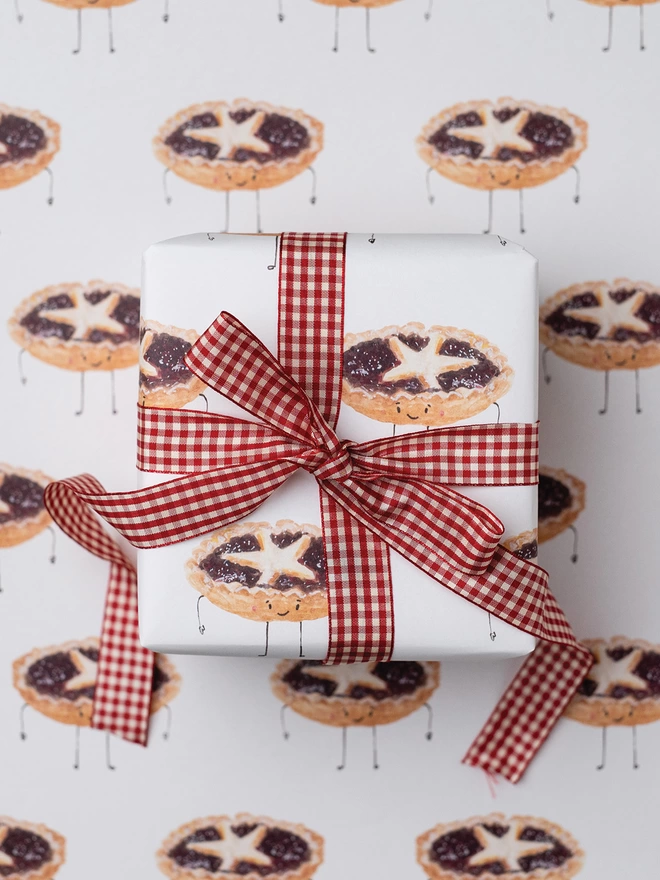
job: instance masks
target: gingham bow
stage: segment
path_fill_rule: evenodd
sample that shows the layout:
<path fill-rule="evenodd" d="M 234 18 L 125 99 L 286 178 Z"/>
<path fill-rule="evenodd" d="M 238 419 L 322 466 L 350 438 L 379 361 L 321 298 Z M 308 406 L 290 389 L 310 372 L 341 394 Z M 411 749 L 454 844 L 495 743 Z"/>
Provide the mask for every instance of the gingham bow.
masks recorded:
<path fill-rule="evenodd" d="M 261 422 L 192 411 L 139 408 L 139 468 L 186 476 L 137 492 L 106 494 L 73 480 L 60 483 L 100 514 L 138 548 L 161 547 L 203 534 L 246 517 L 301 466 L 314 475 L 319 485 L 327 574 L 330 629 L 328 663 L 390 659 L 394 630 L 388 546 L 396 550 L 444 586 L 513 625 L 544 640 L 528 660 L 464 760 L 518 780 L 592 663 L 589 653 L 579 645 L 547 587 L 547 574 L 534 564 L 520 559 L 499 546 L 503 525 L 490 511 L 447 486 L 452 485 L 525 485 L 537 482 L 537 427 L 527 424 L 458 426 L 356 444 L 338 438 L 335 431 L 340 399 L 344 237 L 332 234 L 283 235 L 280 256 L 280 306 L 279 361 L 235 317 L 223 312 L 187 354 L 187 365 L 200 378 Z M 48 504 L 53 516 L 60 521 L 67 515 L 66 505 Z"/>

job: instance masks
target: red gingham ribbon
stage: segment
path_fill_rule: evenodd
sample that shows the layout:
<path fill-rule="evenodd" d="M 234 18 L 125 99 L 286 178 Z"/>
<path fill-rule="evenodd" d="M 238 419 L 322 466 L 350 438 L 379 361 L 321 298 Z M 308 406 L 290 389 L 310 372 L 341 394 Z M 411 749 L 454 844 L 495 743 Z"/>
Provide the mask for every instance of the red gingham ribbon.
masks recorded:
<path fill-rule="evenodd" d="M 591 655 L 578 644 L 547 588 L 546 572 L 499 547 L 503 524 L 483 506 L 442 485 L 525 485 L 537 482 L 537 428 L 532 425 L 476 425 L 441 429 L 361 444 L 340 441 L 335 433 L 341 368 L 344 236 L 283 235 L 280 266 L 280 362 L 234 317 L 224 312 L 191 349 L 186 361 L 195 375 L 266 424 L 191 411 L 140 409 L 140 468 L 187 475 L 139 492 L 108 495 L 91 486 L 66 484 L 138 547 L 159 547 L 200 535 L 248 516 L 300 466 L 314 474 L 319 485 L 328 574 L 330 617 L 329 663 L 390 658 L 394 630 L 387 546 L 392 547 L 446 587 L 511 624 L 544 640 L 527 662 L 464 760 L 517 781 L 591 664 Z M 299 335 L 296 315 L 312 315 Z M 554 667 L 558 644 L 563 663 Z M 315 292 L 327 299 L 319 309 Z"/>

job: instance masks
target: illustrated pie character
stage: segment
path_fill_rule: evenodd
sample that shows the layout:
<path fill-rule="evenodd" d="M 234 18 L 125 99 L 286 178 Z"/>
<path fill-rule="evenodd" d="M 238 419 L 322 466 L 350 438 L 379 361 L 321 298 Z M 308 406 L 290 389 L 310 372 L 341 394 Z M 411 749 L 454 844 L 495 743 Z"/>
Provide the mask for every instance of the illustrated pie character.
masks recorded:
<path fill-rule="evenodd" d="M 133 2 L 135 0 L 45 0 L 48 2 L 59 7 L 77 11 L 77 42 L 72 54 L 79 54 L 82 47 L 82 14 L 83 10 L 94 9 L 107 9 L 108 17 L 108 46 L 110 54 L 115 52 L 113 28 L 112 11 L 113 7 L 121 7 Z"/>
<path fill-rule="evenodd" d="M 460 103 L 443 110 L 426 123 L 416 141 L 419 156 L 428 164 L 427 183 L 432 170 L 453 181 L 489 193 L 489 216 L 487 233 L 492 227 L 492 195 L 495 190 L 508 189 L 519 191 L 520 231 L 524 233 L 523 204 L 523 189 L 544 184 L 574 167 L 587 144 L 587 123 L 569 111 L 511 98 L 501 98 L 497 101 L 483 100 Z M 576 189 L 575 202 L 580 199 Z M 429 191 L 430 202 L 434 200 Z"/>
<path fill-rule="evenodd" d="M 65 862 L 66 844 L 64 837 L 42 824 L 16 820 L 6 816 L 0 816 L 0 877 L 16 880 L 50 880 Z"/>
<path fill-rule="evenodd" d="M 586 489 L 584 482 L 564 470 L 541 466 L 539 470 L 538 499 L 538 539 L 540 543 L 550 540 L 567 529 L 572 531 L 574 538 L 572 561 L 576 562 L 578 558 L 577 545 L 577 531 L 574 523 L 584 508 Z"/>
<path fill-rule="evenodd" d="M 223 815 L 200 818 L 183 825 L 166 838 L 156 856 L 160 870 L 172 880 L 232 880 L 239 877 L 251 880 L 267 877 L 277 880 L 309 880 L 323 861 L 324 841 L 320 835 L 300 824 L 244 813 L 233 816 Z"/>
<path fill-rule="evenodd" d="M 21 184 L 45 170 L 51 175 L 51 184 L 49 194 L 49 204 L 52 204 L 52 173 L 49 167 L 53 158 L 60 148 L 60 125 L 37 111 L 21 109 L 0 104 L 0 189 L 7 189 Z"/>
<path fill-rule="evenodd" d="M 563 289 L 544 302 L 540 311 L 540 337 L 543 344 L 557 355 L 572 363 L 605 373 L 605 399 L 601 414 L 607 413 L 609 399 L 609 374 L 611 370 L 635 370 L 636 410 L 640 414 L 639 369 L 660 365 L 660 288 L 645 282 L 636 282 L 622 277 L 611 283 L 604 281 L 586 282 Z"/>
<path fill-rule="evenodd" d="M 346 335 L 344 342 L 342 399 L 349 406 L 370 418 L 395 425 L 440 426 L 466 419 L 488 408 L 509 390 L 514 374 L 504 354 L 487 339 L 468 330 L 442 326 L 426 327 L 419 323 L 409 323 L 402 326 L 389 326 L 380 330 Z"/>
<path fill-rule="evenodd" d="M 139 290 L 116 283 L 95 280 L 87 284 L 65 283 L 51 286 L 38 291 L 19 304 L 9 322 L 9 333 L 22 350 L 51 365 L 81 373 L 81 400 L 78 415 L 84 410 L 84 374 L 88 371 L 112 371 L 137 364 L 139 352 Z M 114 375 L 112 375 L 112 408 L 114 413 Z"/>
<path fill-rule="evenodd" d="M 181 329 L 152 320 L 143 320 L 141 326 L 139 364 L 140 373 L 139 398 L 140 405 L 164 408 L 177 408 L 182 407 L 203 392 L 206 385 L 190 371 L 183 359 L 199 336 L 198 331 Z"/>
<path fill-rule="evenodd" d="M 613 15 L 615 7 L 639 7 L 639 50 L 645 51 L 644 24 L 644 7 L 648 4 L 658 2 L 658 0 L 586 0 L 589 4 L 608 8 L 608 33 L 607 42 L 603 49 L 604 52 L 609 52 L 612 46 L 613 28 Z M 550 14 L 551 19 L 554 14 Z"/>
<path fill-rule="evenodd" d="M 496 877 L 529 877 L 535 880 L 569 880 L 582 869 L 584 854 L 576 840 L 560 826 L 543 818 L 516 815 L 508 817 L 501 813 L 491 814 L 437 825 L 417 838 L 417 859 L 430 880 L 470 880 L 476 876 L 489 880 Z"/>
<path fill-rule="evenodd" d="M 25 706 L 29 706 L 47 717 L 64 724 L 74 725 L 78 728 L 91 726 L 94 697 L 98 671 L 99 640 L 96 636 L 44 648 L 37 648 L 13 662 L 13 684 L 26 702 L 20 714 L 22 719 Z M 181 678 L 169 659 L 161 654 L 156 654 L 152 686 L 151 715 L 168 706 L 180 691 Z M 76 761 L 74 767 L 78 768 L 78 755 L 79 739 L 76 735 Z M 26 739 L 25 730 L 21 730 L 21 738 Z"/>
<path fill-rule="evenodd" d="M 0 462 L 0 548 L 12 547 L 21 544 L 50 527 L 52 521 L 45 507 L 43 497 L 44 488 L 52 480 L 41 472 L 19 468 Z"/>
<path fill-rule="evenodd" d="M 167 170 L 192 183 L 226 193 L 226 232 L 229 224 L 229 192 L 242 189 L 257 191 L 257 227 L 260 232 L 259 191 L 282 184 L 308 169 L 315 175 L 311 166 L 323 145 L 323 124 L 300 110 L 273 106 L 265 102 L 241 98 L 232 102 L 210 101 L 185 108 L 166 121 L 152 142 L 155 154 Z M 166 202 L 171 201 L 166 188 Z"/>
<path fill-rule="evenodd" d="M 242 522 L 217 531 L 198 546 L 186 564 L 188 582 L 201 594 L 197 604 L 204 596 L 216 606 L 247 619 L 266 622 L 265 656 L 268 651 L 269 623 L 283 620 L 300 623 L 300 653 L 302 657 L 302 622 L 327 617 L 326 565 L 321 531 L 317 526 L 282 520 L 273 525 L 266 522 Z M 200 624 L 200 634 L 206 628 Z"/>
<path fill-rule="evenodd" d="M 333 51 L 338 53 L 339 47 L 339 12 L 341 8 L 364 8 L 366 17 L 365 22 L 366 49 L 372 53 L 376 50 L 371 46 L 370 19 L 370 13 L 371 9 L 390 5 L 397 0 L 316 0 L 314 1 L 323 5 L 335 7 L 335 16 L 334 39 Z M 430 17 L 430 6 L 426 17 Z"/>
<path fill-rule="evenodd" d="M 371 727 L 373 732 L 373 767 L 378 768 L 376 727 L 400 720 L 426 705 L 429 715 L 428 740 L 432 735 L 431 725 L 432 715 L 428 701 L 440 683 L 440 664 L 434 661 L 420 662 L 406 661 L 374 662 L 334 665 L 325 665 L 320 661 L 300 661 L 286 660 L 279 663 L 271 677 L 271 684 L 274 695 L 284 704 L 283 709 L 289 708 L 306 718 L 323 724 L 342 728 L 342 761 L 337 769 L 343 769 L 346 763 L 347 727 Z M 282 713 L 283 733 L 286 740 L 289 736 Z"/>
<path fill-rule="evenodd" d="M 525 531 L 517 535 L 511 537 L 501 542 L 503 546 L 515 555 L 522 559 L 535 560 L 538 556 L 538 538 L 537 529 Z"/>
<path fill-rule="evenodd" d="M 631 727 L 633 735 L 633 767 L 638 768 L 637 753 L 636 726 L 660 720 L 660 645 L 655 645 L 641 639 L 632 640 L 622 636 L 616 636 L 610 639 L 586 639 L 582 642 L 591 652 L 595 661 L 579 689 L 565 710 L 565 716 L 584 724 L 602 728 L 602 756 L 598 769 L 603 769 L 606 762 L 606 741 L 607 727 Z"/>

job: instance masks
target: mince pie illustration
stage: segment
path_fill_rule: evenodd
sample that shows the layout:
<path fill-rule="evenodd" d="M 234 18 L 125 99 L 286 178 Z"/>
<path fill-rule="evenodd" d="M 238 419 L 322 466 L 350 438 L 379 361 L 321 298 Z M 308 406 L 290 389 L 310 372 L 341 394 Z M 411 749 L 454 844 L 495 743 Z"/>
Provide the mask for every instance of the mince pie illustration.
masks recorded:
<path fill-rule="evenodd" d="M 202 635 L 205 629 L 199 620 L 199 603 L 204 595 L 214 605 L 247 619 L 266 622 L 265 656 L 268 651 L 269 626 L 271 622 L 285 621 L 300 623 L 300 656 L 302 656 L 302 622 L 328 616 L 326 573 L 322 534 L 317 526 L 282 520 L 273 525 L 265 522 L 242 522 L 217 531 L 198 546 L 186 564 L 186 573 L 189 582 L 201 595 L 197 602 L 199 630 Z"/>
<path fill-rule="evenodd" d="M 624 726 L 632 728 L 633 742 L 633 767 L 638 768 L 636 728 L 638 724 L 645 724 L 660 720 L 660 645 L 654 645 L 641 639 L 632 640 L 622 636 L 616 636 L 610 639 L 586 639 L 582 642 L 592 652 L 594 663 L 576 694 L 565 710 L 565 716 L 587 725 L 602 727 L 602 756 L 598 769 L 603 769 L 606 761 L 606 739 L 608 727 Z"/>
<path fill-rule="evenodd" d="M 87 284 L 65 283 L 44 288 L 28 297 L 17 307 L 9 321 L 10 335 L 22 350 L 51 365 L 81 373 L 79 415 L 84 411 L 84 378 L 87 371 L 111 371 L 112 411 L 116 412 L 114 396 L 114 370 L 135 365 L 138 361 L 139 347 L 139 290 L 119 284 L 96 280 Z"/>
<path fill-rule="evenodd" d="M 660 288 L 645 282 L 636 282 L 622 277 L 612 283 L 602 281 L 580 283 L 560 291 L 543 303 L 540 312 L 540 339 L 547 349 L 572 363 L 595 370 L 603 371 L 605 375 L 605 399 L 601 414 L 607 413 L 609 399 L 609 373 L 613 370 L 635 370 L 636 412 L 641 413 L 639 382 L 639 369 L 660 365 Z M 551 380 L 546 370 L 546 383 Z"/>
<path fill-rule="evenodd" d="M 52 521 L 45 507 L 43 497 L 44 488 L 52 479 L 39 471 L 29 470 L 12 466 L 4 463 L 0 463 L 0 548 L 12 547 L 23 543 L 51 526 Z"/>
<path fill-rule="evenodd" d="M 502 541 L 502 546 L 521 559 L 534 560 L 538 557 L 538 534 L 536 529 L 525 531 Z"/>
<path fill-rule="evenodd" d="M 274 694 L 283 704 L 281 717 L 284 737 L 288 740 L 289 734 L 284 725 L 284 711 L 288 708 L 308 719 L 342 729 L 342 759 L 338 769 L 343 769 L 346 761 L 348 727 L 371 727 L 373 740 L 373 767 L 378 768 L 376 728 L 399 720 L 426 706 L 429 717 L 427 739 L 431 739 L 432 711 L 428 701 L 440 683 L 440 663 L 432 661 L 422 662 L 402 661 L 325 665 L 320 661 L 300 661 L 286 660 L 279 663 L 271 677 L 271 686 Z"/>
<path fill-rule="evenodd" d="M 23 183 L 45 170 L 50 176 L 48 204 L 53 203 L 51 161 L 60 148 L 60 125 L 37 111 L 10 107 L 0 103 L 0 189 L 7 189 Z"/>
<path fill-rule="evenodd" d="M 500 813 L 486 815 L 437 825 L 417 838 L 417 859 L 430 880 L 468 880 L 476 876 L 489 880 L 495 877 L 529 877 L 535 880 L 569 880 L 582 869 L 584 854 L 574 838 L 560 826 L 545 819 L 529 816 L 506 816 Z"/>
<path fill-rule="evenodd" d="M 45 0 L 48 2 L 59 7 L 71 10 L 76 10 L 77 14 L 77 38 L 76 47 L 73 51 L 73 54 L 80 54 L 82 47 L 82 11 L 90 9 L 107 9 L 108 39 L 108 48 L 110 53 L 115 53 L 112 11 L 113 7 L 121 7 L 133 2 L 135 0 Z"/>
<path fill-rule="evenodd" d="M 562 469 L 557 469 L 541 466 L 539 470 L 538 499 L 538 541 L 542 544 L 569 528 L 573 534 L 573 550 L 571 558 L 574 563 L 578 561 L 578 540 L 575 522 L 585 505 L 586 486 L 581 480 Z"/>
<path fill-rule="evenodd" d="M 207 387 L 186 366 L 184 358 L 200 334 L 195 331 L 177 328 L 170 325 L 163 325 L 156 321 L 143 319 L 140 330 L 139 373 L 139 401 L 140 405 L 164 408 L 180 408 L 194 399 Z"/>
<path fill-rule="evenodd" d="M 339 17 L 340 9 L 345 8 L 364 8 L 365 12 L 365 34 L 367 51 L 371 53 L 376 52 L 371 43 L 371 26 L 370 13 L 371 9 L 390 5 L 397 0 L 316 0 L 314 1 L 326 6 L 335 6 L 334 39 L 333 52 L 338 52 L 339 48 Z M 429 10 L 426 17 L 430 17 L 430 5 Z"/>
<path fill-rule="evenodd" d="M 346 335 L 344 340 L 342 400 L 349 406 L 370 418 L 395 425 L 442 426 L 468 418 L 488 408 L 509 390 L 514 373 L 503 353 L 487 339 L 468 330 L 442 326 L 427 327 L 416 322 L 401 326 L 390 326 L 380 330 Z"/>
<path fill-rule="evenodd" d="M 323 146 L 323 124 L 302 111 L 273 106 L 265 102 L 240 98 L 231 103 L 224 101 L 211 101 L 191 106 L 177 113 L 163 124 L 153 141 L 154 152 L 158 160 L 166 166 L 164 185 L 169 171 L 190 182 L 226 194 L 226 213 L 225 232 L 229 227 L 229 192 L 243 189 L 256 191 L 257 206 L 257 231 L 261 231 L 259 194 L 260 190 L 280 185 L 309 169 L 315 178 L 312 164 Z M 166 188 L 166 202 L 171 201 Z"/>
<path fill-rule="evenodd" d="M 233 816 L 223 815 L 200 818 L 183 825 L 166 838 L 156 856 L 160 870 L 172 880 L 229 880 L 246 876 L 250 880 L 266 877 L 276 880 L 309 880 L 323 861 L 324 841 L 320 835 L 300 824 L 244 813 Z"/>
<path fill-rule="evenodd" d="M 644 20 L 644 7 L 648 4 L 658 2 L 658 0 L 585 0 L 585 2 L 601 7 L 606 7 L 608 10 L 608 31 L 607 42 L 603 49 L 604 52 L 609 52 L 612 47 L 614 12 L 614 7 L 638 7 L 639 11 L 639 47 L 640 51 L 645 51 Z M 547 14 L 551 21 L 554 17 L 554 13 L 550 7 L 550 0 L 546 0 L 547 6 Z"/>
<path fill-rule="evenodd" d="M 76 756 L 74 764 L 76 770 L 79 766 L 79 728 L 91 726 L 95 690 L 98 671 L 99 640 L 96 636 L 80 640 L 70 641 L 61 645 L 35 649 L 13 662 L 13 683 L 25 701 L 21 711 L 21 739 L 27 738 L 23 725 L 24 710 L 28 706 L 57 722 L 76 726 Z M 151 715 L 164 707 L 168 709 L 168 730 L 163 737 L 168 738 L 170 716 L 169 705 L 179 692 L 181 679 L 170 660 L 162 654 L 156 654 L 152 688 Z M 106 756 L 109 768 L 109 735 L 106 733 Z"/>
<path fill-rule="evenodd" d="M 44 825 L 18 820 L 5 816 L 0 816 L 0 876 L 12 880 L 50 880 L 65 862 L 66 848 L 66 841 L 61 835 Z"/>
<path fill-rule="evenodd" d="M 426 123 L 416 141 L 419 156 L 428 164 L 427 186 L 432 169 L 452 181 L 489 192 L 489 215 L 487 233 L 492 229 L 493 191 L 509 189 L 519 191 L 520 231 L 524 233 L 523 206 L 523 189 L 546 183 L 572 168 L 577 172 L 576 163 L 587 144 L 587 123 L 567 110 L 544 106 L 511 98 L 501 98 L 494 102 L 488 100 L 460 103 L 442 111 Z M 429 189 L 429 201 L 434 201 Z M 575 201 L 580 199 L 576 190 Z"/>

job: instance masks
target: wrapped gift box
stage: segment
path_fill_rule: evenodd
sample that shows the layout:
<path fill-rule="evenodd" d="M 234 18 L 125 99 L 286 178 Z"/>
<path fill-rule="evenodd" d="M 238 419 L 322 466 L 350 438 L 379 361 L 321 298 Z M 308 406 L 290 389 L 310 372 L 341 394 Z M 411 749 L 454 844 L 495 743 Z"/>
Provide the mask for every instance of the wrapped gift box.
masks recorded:
<path fill-rule="evenodd" d="M 455 423 L 537 422 L 537 261 L 522 248 L 497 236 L 348 234 L 345 260 L 344 389 L 337 436 L 359 442 Z M 319 554 L 320 516 L 318 487 L 312 475 L 300 469 L 249 518 L 216 536 L 210 535 L 157 549 L 138 551 L 140 632 L 143 645 L 161 652 L 261 656 L 290 657 L 304 656 L 315 660 L 326 657 L 329 624 L 323 608 Z M 149 406 L 201 409 L 245 419 L 244 412 L 193 377 L 181 363 L 183 353 L 223 310 L 235 315 L 275 353 L 277 344 L 278 304 L 277 238 L 273 235 L 202 234 L 172 239 L 150 247 L 144 255 L 140 401 Z M 397 553 L 390 552 L 396 627 L 393 660 L 441 659 L 454 656 L 516 657 L 533 651 L 535 639 L 502 621 L 489 619 L 486 612 L 443 587 Z M 489 507 L 505 524 L 504 545 L 529 557 L 535 551 L 536 486 L 459 487 L 459 491 Z M 284 585 L 282 567 L 297 586 L 302 612 L 276 597 L 269 602 L 259 584 L 268 565 L 275 583 Z M 238 579 L 226 592 L 222 607 L 204 597 L 203 579 L 222 571 L 222 580 Z M 138 472 L 140 488 L 172 479 L 174 475 Z M 452 394 L 435 395 L 423 378 L 430 370 Z"/>

